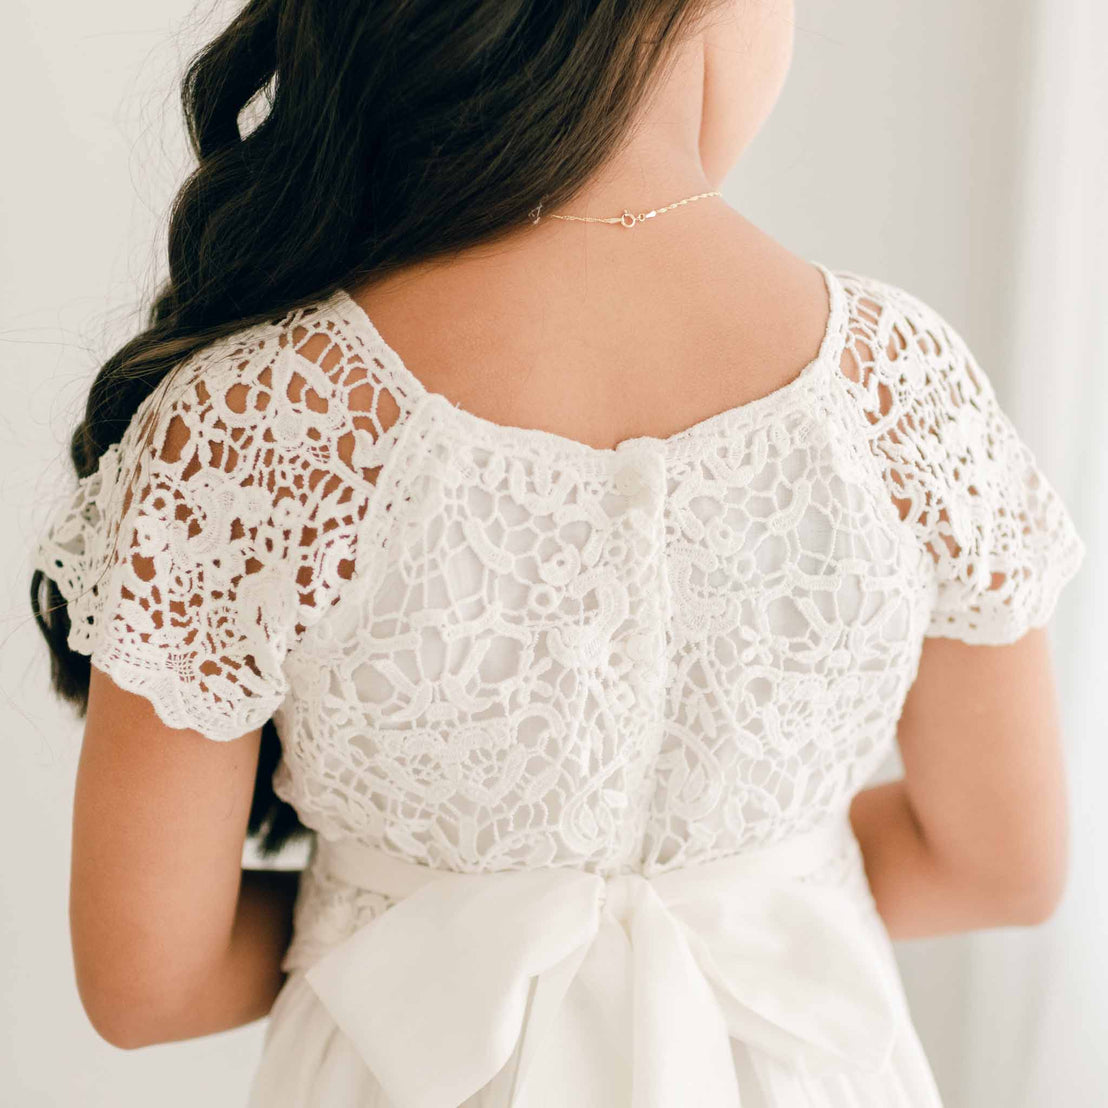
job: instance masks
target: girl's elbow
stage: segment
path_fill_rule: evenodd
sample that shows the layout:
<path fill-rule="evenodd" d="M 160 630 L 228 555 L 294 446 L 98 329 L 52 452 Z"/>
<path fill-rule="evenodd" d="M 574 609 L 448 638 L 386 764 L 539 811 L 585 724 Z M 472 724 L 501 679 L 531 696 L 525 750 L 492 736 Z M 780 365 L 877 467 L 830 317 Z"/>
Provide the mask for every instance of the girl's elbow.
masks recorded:
<path fill-rule="evenodd" d="M 90 1024 L 99 1037 L 109 1044 L 120 1049 L 131 1050 L 154 1043 L 158 1040 L 152 1033 L 151 1022 L 139 1016 L 135 1008 L 100 995 L 94 990 L 80 989 L 79 993 L 84 1011 Z"/>
<path fill-rule="evenodd" d="M 1014 902 L 1011 923 L 1020 926 L 1035 926 L 1043 924 L 1053 917 L 1060 905 L 1063 898 L 1066 884 L 1066 876 L 1064 871 L 1058 874 L 1050 874 L 1027 880 L 1021 894 Z"/>
<path fill-rule="evenodd" d="M 181 1037 L 179 1030 L 181 1014 L 188 1009 L 186 999 L 177 995 L 177 989 L 158 975 L 143 973 L 133 966 L 109 973 L 100 968 L 96 971 L 77 965 L 78 993 L 85 1013 L 93 1029 L 104 1041 L 120 1049 L 131 1050 L 174 1040 Z"/>
<path fill-rule="evenodd" d="M 1068 868 L 1063 856 L 1047 861 L 1040 858 L 1027 860 L 1011 868 L 998 893 L 998 924 L 1012 926 L 1038 926 L 1052 918 L 1061 904 L 1067 884 Z"/>
<path fill-rule="evenodd" d="M 126 1017 L 120 1018 L 118 1013 L 107 1012 L 85 1005 L 85 1011 L 91 1026 L 100 1038 L 110 1045 L 123 1050 L 132 1050 L 144 1046 L 152 1045 L 157 1041 L 154 1037 L 143 1033 L 144 1029 L 136 1026 L 134 1021 Z"/>

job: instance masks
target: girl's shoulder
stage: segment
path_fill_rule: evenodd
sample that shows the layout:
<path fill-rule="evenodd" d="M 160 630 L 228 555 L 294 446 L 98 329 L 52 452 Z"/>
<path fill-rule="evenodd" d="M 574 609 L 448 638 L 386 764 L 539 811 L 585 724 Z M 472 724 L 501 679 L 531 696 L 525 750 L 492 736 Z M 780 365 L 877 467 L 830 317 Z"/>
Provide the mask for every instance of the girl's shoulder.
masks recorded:
<path fill-rule="evenodd" d="M 1087 549 L 1067 505 L 1025 437 L 1003 405 L 993 381 L 959 330 L 927 301 L 890 282 L 847 271 L 835 273 L 850 302 L 841 359 L 842 381 L 861 416 L 858 423 L 880 468 L 900 517 L 930 556 L 936 597 L 927 634 L 990 644 L 1009 642 L 1049 619 L 1062 589 L 1082 564 Z"/>
<path fill-rule="evenodd" d="M 192 449 L 219 444 L 233 450 L 233 458 L 224 458 L 221 468 L 241 470 L 253 464 L 291 463 L 295 459 L 330 467 L 351 484 L 372 483 L 371 454 L 396 421 L 403 405 L 384 367 L 351 342 L 336 317 L 336 301 L 328 298 L 265 321 L 247 325 L 184 358 L 140 405 L 120 445 L 125 455 L 146 451 L 168 459 L 192 442 Z"/>
<path fill-rule="evenodd" d="M 384 402 L 386 388 L 372 361 L 344 348 L 323 304 L 240 329 L 182 359 L 138 407 L 122 437 L 101 455 L 96 470 L 62 494 L 35 549 L 35 567 L 57 583 L 69 611 L 68 647 L 85 654 L 123 688 L 146 695 L 168 726 L 193 728 L 215 739 L 235 738 L 266 720 L 287 692 L 284 659 L 303 634 L 323 616 L 360 569 L 362 528 L 399 407 Z"/>

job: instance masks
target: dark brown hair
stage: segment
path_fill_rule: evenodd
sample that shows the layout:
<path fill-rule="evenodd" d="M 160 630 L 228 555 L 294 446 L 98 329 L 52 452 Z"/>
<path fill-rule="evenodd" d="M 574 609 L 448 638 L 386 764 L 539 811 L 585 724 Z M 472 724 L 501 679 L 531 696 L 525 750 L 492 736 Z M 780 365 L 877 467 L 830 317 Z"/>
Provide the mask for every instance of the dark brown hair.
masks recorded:
<path fill-rule="evenodd" d="M 121 437 L 140 403 L 178 363 L 217 339 L 409 264 L 493 239 L 519 224 L 540 197 L 549 208 L 566 201 L 617 151 L 677 42 L 715 5 L 712 0 L 250 0 L 230 25 L 190 61 L 180 91 L 188 133 L 198 163 L 173 200 L 168 231 L 168 277 L 149 310 L 146 328 L 105 361 L 91 386 L 83 419 L 72 434 L 69 453 L 79 479 L 94 473 L 105 450 Z M 51 652 L 51 680 L 56 693 L 87 712 L 90 658 L 67 647 L 70 620 L 57 583 L 37 570 L 30 586 L 32 611 Z M 248 831 L 269 854 L 303 829 L 292 807 L 274 796 L 270 782 L 280 754 L 279 738 L 272 721 L 265 723 Z M 260 122 L 243 135 L 240 125 L 245 109 L 266 108 Z"/>

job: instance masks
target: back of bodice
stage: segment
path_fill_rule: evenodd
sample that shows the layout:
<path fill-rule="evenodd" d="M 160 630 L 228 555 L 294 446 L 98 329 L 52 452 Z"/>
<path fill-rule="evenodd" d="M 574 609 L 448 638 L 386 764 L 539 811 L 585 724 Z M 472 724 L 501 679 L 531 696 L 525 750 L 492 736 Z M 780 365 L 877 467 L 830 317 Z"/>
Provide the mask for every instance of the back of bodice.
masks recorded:
<path fill-rule="evenodd" d="M 172 375 L 62 509 L 39 551 L 39 565 L 62 586 L 72 617 L 71 641 L 122 685 L 149 698 L 167 723 L 229 740 L 274 717 L 283 748 L 273 787 L 323 839 L 355 838 L 410 862 L 469 872 L 568 864 L 606 874 L 662 871 L 778 840 L 839 814 L 886 755 L 927 634 L 1004 643 L 1046 620 L 1085 552 L 1070 517 L 959 336 L 932 310 L 900 289 L 854 275 L 824 270 L 832 309 L 820 354 L 783 388 L 663 439 L 641 436 L 603 451 L 548 432 L 493 424 L 424 389 L 345 292 L 209 348 Z M 339 931 L 383 905 L 370 892 L 332 889 L 309 871 L 297 912 L 333 918 Z"/>

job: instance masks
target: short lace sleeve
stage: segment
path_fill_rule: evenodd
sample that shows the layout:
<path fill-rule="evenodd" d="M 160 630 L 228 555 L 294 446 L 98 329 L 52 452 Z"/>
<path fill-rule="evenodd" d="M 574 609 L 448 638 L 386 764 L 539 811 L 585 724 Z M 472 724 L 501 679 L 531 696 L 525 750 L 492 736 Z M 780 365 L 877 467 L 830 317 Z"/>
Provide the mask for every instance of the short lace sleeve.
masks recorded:
<path fill-rule="evenodd" d="M 1086 551 L 1067 507 L 998 400 L 992 382 L 956 330 L 929 306 L 894 286 L 859 289 L 858 325 L 848 352 L 852 377 L 865 387 L 875 449 L 883 459 L 889 486 L 902 518 L 911 526 L 932 557 L 937 588 L 926 634 L 978 644 L 1006 644 L 1050 620 L 1063 586 L 1077 573 Z"/>
<path fill-rule="evenodd" d="M 37 549 L 36 566 L 58 583 L 70 616 L 69 647 L 86 655 L 121 687 L 146 697 L 169 727 L 192 728 L 214 740 L 230 740 L 264 724 L 288 692 L 283 666 L 288 651 L 334 600 L 356 569 L 357 537 L 373 489 L 381 427 L 378 394 L 365 367 L 304 356 L 304 348 L 326 355 L 331 340 L 305 332 L 300 344 L 286 331 L 272 331 L 250 345 L 225 345 L 180 365 L 140 407 L 122 439 L 103 454 L 98 467 L 58 508 Z"/>

